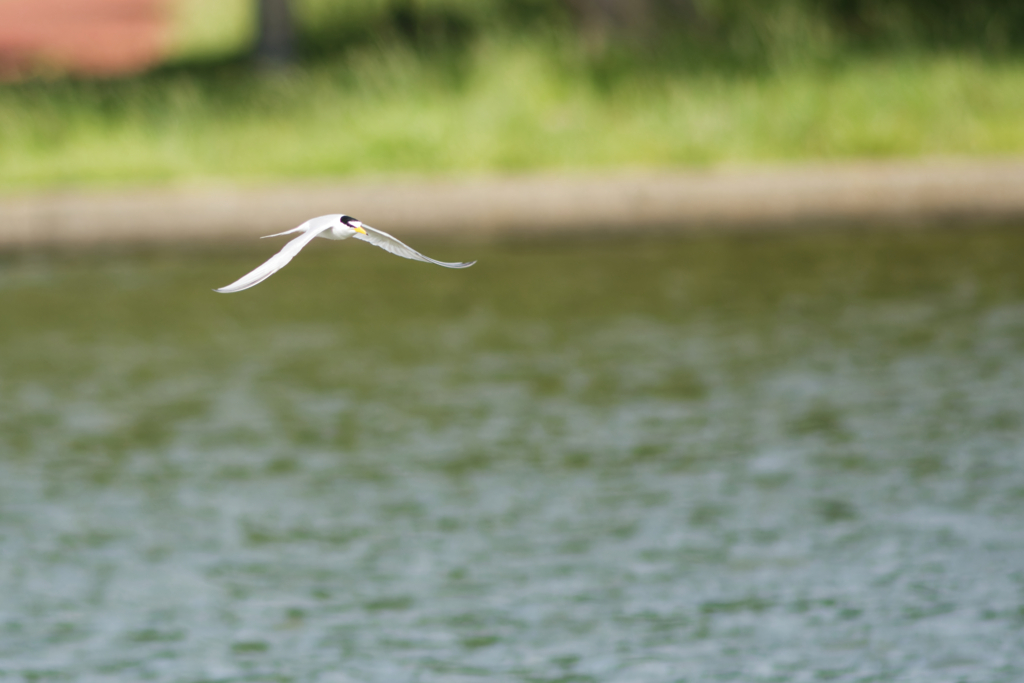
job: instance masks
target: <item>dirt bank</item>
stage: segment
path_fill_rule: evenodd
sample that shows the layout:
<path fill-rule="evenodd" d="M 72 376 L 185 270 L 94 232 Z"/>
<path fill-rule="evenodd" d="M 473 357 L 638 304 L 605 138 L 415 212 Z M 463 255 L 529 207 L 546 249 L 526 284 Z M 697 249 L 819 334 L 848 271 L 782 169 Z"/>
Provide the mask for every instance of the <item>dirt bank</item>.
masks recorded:
<path fill-rule="evenodd" d="M 970 160 L 934 162 L 873 162 L 698 172 L 624 172 L 589 175 L 540 175 L 459 180 L 323 181 L 252 187 L 230 186 L 94 192 L 49 192 L 0 198 L 0 248 L 134 242 L 143 243 L 250 238 L 295 226 L 310 217 L 326 213 L 346 212 L 382 229 L 402 235 L 441 234 L 473 239 L 516 234 L 603 231 L 723 229 L 766 229 L 792 226 L 843 225 L 929 225 L 1024 220 L 1024 160 Z"/>

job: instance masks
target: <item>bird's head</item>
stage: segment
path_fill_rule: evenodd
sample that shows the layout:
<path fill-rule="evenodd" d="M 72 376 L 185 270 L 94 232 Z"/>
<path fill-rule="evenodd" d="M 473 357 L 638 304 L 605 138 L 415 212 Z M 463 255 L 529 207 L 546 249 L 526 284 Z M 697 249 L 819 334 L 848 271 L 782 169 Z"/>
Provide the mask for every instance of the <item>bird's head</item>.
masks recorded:
<path fill-rule="evenodd" d="M 345 215 L 341 215 L 339 219 L 341 224 L 353 231 L 365 235 L 367 234 L 361 222 L 353 217 Z"/>

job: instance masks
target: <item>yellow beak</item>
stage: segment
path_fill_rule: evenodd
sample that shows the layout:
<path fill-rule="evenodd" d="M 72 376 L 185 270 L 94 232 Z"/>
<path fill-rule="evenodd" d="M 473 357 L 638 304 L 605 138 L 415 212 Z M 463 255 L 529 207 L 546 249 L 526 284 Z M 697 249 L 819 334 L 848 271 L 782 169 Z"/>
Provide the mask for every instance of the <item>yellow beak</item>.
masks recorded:
<path fill-rule="evenodd" d="M 367 234 L 365 230 L 361 227 L 357 226 L 352 228 L 357 232 L 362 234 L 365 235 Z"/>

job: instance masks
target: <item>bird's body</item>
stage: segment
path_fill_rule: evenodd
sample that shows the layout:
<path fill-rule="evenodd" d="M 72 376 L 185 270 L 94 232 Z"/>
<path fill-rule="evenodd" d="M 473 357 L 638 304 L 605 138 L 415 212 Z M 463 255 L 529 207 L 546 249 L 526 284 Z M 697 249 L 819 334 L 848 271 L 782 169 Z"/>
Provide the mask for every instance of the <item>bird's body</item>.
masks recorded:
<path fill-rule="evenodd" d="M 272 237 L 295 233 L 302 233 L 287 243 L 280 251 L 259 267 L 228 286 L 213 290 L 222 293 L 233 293 L 255 286 L 275 273 L 289 263 L 299 251 L 316 237 L 321 237 L 333 240 L 343 240 L 353 237 L 370 243 L 398 256 L 409 259 L 422 261 L 450 268 L 464 268 L 472 265 L 476 262 L 450 263 L 436 261 L 414 250 L 387 233 L 372 228 L 349 216 L 341 214 L 331 214 L 314 218 L 291 230 L 267 236 Z"/>

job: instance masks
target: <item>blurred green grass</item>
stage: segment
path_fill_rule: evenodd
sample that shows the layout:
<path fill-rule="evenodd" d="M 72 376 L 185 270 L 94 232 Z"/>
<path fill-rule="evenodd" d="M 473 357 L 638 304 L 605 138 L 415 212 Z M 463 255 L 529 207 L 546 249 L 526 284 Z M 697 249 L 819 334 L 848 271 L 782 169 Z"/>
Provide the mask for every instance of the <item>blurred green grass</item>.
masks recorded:
<path fill-rule="evenodd" d="M 747 35 L 741 25 L 726 37 L 673 34 L 643 46 L 631 39 L 597 49 L 573 37 L 567 19 L 538 9 L 501 14 L 496 0 L 476 4 L 450 0 L 419 3 L 419 15 L 390 0 L 362 0 L 346 3 L 306 0 L 298 6 L 304 58 L 291 70 L 258 72 L 243 57 L 251 39 L 249 3 L 233 0 L 220 4 L 188 0 L 179 19 L 174 59 L 167 67 L 135 78 L 111 81 L 38 81 L 0 86 L 0 188 L 9 191 L 60 186 L 102 186 L 281 180 L 362 175 L 438 174 L 453 175 L 551 170 L 593 170 L 627 167 L 699 167 L 813 160 L 1019 154 L 1024 152 L 1024 59 L 1010 49 L 997 54 L 956 43 L 926 49 L 910 38 L 886 49 L 860 47 L 836 36 L 807 13 L 782 13 L 730 49 L 725 38 Z"/>

